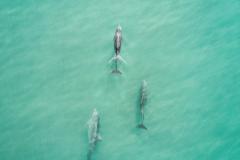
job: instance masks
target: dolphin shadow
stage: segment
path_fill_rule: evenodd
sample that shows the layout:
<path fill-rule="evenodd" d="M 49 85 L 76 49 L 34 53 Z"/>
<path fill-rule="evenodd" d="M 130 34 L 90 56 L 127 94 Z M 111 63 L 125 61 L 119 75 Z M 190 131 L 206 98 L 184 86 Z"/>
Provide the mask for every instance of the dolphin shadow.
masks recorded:
<path fill-rule="evenodd" d="M 138 91 L 137 95 L 138 95 L 136 99 L 135 115 L 135 120 L 136 124 L 135 127 L 136 129 L 139 123 L 140 123 L 141 117 L 140 112 L 141 98 L 141 88 L 139 88 Z"/>
<path fill-rule="evenodd" d="M 87 160 L 91 160 L 92 158 L 92 152 L 89 148 L 87 155 Z"/>
<path fill-rule="evenodd" d="M 136 117 L 135 115 L 136 118 L 135 118 L 137 126 L 136 124 L 136 128 L 139 128 L 147 130 L 147 128 L 143 123 L 144 119 L 144 115 L 142 115 L 141 114 L 141 107 L 144 107 L 144 109 L 147 104 L 148 100 L 149 99 L 145 99 L 143 103 L 144 104 L 141 104 L 142 98 L 142 86 L 141 86 L 138 91 L 138 96 L 136 100 L 136 105 L 135 109 L 136 107 L 136 113 L 135 111 L 136 115 L 135 113 Z M 142 121 L 142 116 L 143 116 L 143 120 Z M 149 93 L 144 92 L 147 94 L 148 94 Z M 147 96 L 149 95 L 145 95 Z"/>

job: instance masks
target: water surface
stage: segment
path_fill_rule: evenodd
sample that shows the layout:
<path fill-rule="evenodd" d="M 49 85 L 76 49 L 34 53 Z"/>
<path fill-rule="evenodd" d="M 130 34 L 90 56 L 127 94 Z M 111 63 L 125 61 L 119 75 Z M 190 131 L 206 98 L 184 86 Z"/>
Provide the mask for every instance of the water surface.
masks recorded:
<path fill-rule="evenodd" d="M 238 160 L 240 153 L 240 73 L 239 69 L 240 65 L 240 2 L 236 0 L 188 0 L 184 1 L 176 0 L 150 0 L 142 2 L 135 0 L 112 1 L 108 0 L 83 0 L 79 1 L 71 0 L 49 1 L 18 0 L 14 1 L 1 0 L 0 5 L 0 115 L 0 160 L 85 160 L 88 148 L 87 129 L 86 123 L 95 107 L 101 115 L 101 132 L 103 139 L 97 146 L 93 156 L 93 160 L 193 160 Z M 114 76 L 110 74 L 112 67 L 108 62 L 113 54 L 113 37 L 116 24 L 121 24 L 123 31 L 122 57 L 129 63 L 119 65 L 123 75 L 119 76 Z M 148 82 L 149 99 L 145 112 L 145 121 L 148 131 L 138 130 L 136 126 L 138 121 L 137 111 L 140 86 L 143 79 Z"/>

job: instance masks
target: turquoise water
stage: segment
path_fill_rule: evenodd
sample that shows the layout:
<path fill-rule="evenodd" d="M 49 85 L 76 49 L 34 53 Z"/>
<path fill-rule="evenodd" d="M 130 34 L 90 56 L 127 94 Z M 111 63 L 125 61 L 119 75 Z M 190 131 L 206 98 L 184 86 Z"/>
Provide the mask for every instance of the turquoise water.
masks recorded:
<path fill-rule="evenodd" d="M 99 142 L 93 155 L 93 160 L 234 160 L 240 159 L 240 70 L 240 0 L 188 0 L 184 1 L 176 0 L 150 0 L 142 2 L 135 0 L 130 1 L 124 0 L 119 1 L 101 0 L 78 1 L 70 0 L 50 1 L 17 0 L 13 1 L 1 0 L 0 5 L 0 115 L 0 160 L 85 160 L 88 151 L 87 122 L 94 108 L 99 111 L 101 118 L 101 134 L 104 140 Z M 107 62 L 113 56 L 113 37 L 116 25 L 121 24 L 123 31 L 123 41 L 122 56 L 129 64 L 121 64 L 120 69 L 124 73 L 120 76 L 111 75 L 112 66 Z M 140 85 L 144 78 L 148 83 L 149 100 L 145 109 L 145 123 L 148 128 L 147 131 L 137 129 L 138 117 L 138 104 Z"/>

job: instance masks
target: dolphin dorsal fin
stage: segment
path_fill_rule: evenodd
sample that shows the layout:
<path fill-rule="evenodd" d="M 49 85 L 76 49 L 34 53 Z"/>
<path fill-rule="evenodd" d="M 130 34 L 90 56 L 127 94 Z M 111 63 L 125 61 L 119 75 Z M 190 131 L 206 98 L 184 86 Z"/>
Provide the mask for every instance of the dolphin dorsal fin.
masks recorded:
<path fill-rule="evenodd" d="M 101 135 L 99 133 L 97 136 L 97 140 L 101 141 L 102 139 Z"/>

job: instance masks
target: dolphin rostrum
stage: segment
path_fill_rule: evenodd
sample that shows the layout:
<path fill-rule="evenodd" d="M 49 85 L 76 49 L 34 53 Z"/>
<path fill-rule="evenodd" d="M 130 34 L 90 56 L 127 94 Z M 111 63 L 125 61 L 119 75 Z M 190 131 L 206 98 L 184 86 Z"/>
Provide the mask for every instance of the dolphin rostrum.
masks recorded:
<path fill-rule="evenodd" d="M 147 99 L 147 83 L 144 79 L 142 82 L 141 91 L 140 107 L 141 121 L 139 125 L 136 127 L 144 129 L 148 130 L 147 129 L 144 124 L 144 107 L 146 103 Z"/>
<path fill-rule="evenodd" d="M 95 108 L 90 119 L 88 122 L 88 132 L 89 146 L 88 157 L 87 155 L 88 159 L 89 160 L 91 159 L 91 156 L 96 145 L 99 140 L 103 140 L 102 139 L 99 133 L 100 125 L 100 118 L 98 113 L 96 109 Z"/>
<path fill-rule="evenodd" d="M 114 60 L 115 60 L 116 64 L 116 66 L 115 70 L 112 71 L 112 73 L 120 73 L 120 74 L 122 73 L 118 70 L 117 65 L 117 61 L 121 61 L 125 63 L 126 63 L 126 62 L 120 55 L 122 40 L 122 29 L 120 25 L 118 25 L 115 32 L 114 39 L 114 47 L 115 55 L 111 58 L 110 62 Z"/>

